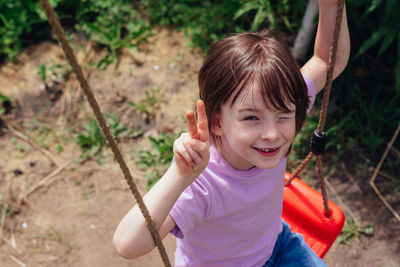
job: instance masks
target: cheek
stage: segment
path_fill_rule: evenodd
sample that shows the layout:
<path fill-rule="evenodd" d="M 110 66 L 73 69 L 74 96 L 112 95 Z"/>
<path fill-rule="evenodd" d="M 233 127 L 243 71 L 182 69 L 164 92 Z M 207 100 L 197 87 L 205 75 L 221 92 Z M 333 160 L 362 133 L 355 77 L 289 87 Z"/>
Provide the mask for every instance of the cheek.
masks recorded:
<path fill-rule="evenodd" d="M 290 123 L 288 123 L 282 126 L 282 134 L 286 140 L 290 140 L 288 141 L 292 142 L 295 136 L 295 123 L 294 121 Z"/>

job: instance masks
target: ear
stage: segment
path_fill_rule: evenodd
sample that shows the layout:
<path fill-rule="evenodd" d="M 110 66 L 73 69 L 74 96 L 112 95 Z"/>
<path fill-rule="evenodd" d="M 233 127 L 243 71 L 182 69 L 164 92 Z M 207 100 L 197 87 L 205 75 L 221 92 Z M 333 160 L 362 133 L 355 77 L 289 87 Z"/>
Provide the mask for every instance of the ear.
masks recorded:
<path fill-rule="evenodd" d="M 211 129 L 212 133 L 216 136 L 221 136 L 223 133 L 220 120 L 220 114 L 216 114 L 213 119 L 211 126 Z"/>

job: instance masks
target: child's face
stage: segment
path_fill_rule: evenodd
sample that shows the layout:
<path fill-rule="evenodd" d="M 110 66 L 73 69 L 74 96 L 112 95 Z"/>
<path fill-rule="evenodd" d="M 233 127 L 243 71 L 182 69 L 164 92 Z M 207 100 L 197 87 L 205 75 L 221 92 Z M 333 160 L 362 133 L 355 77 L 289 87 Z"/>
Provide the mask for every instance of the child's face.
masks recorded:
<path fill-rule="evenodd" d="M 295 136 L 295 105 L 291 104 L 289 107 L 293 112 L 288 113 L 286 112 L 267 107 L 259 88 L 255 87 L 247 93 L 243 90 L 233 105 L 230 107 L 230 100 L 222 106 L 220 114 L 217 117 L 214 133 L 221 138 L 222 152 L 223 157 L 236 169 L 241 170 L 247 170 L 255 166 L 264 169 L 268 169 L 276 167 L 287 152 Z"/>

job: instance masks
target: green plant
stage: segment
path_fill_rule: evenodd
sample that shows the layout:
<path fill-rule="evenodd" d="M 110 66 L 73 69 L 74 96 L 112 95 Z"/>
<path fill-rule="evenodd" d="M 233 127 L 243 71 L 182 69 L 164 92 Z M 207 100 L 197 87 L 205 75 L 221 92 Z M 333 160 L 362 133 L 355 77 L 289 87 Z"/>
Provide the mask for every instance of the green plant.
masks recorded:
<path fill-rule="evenodd" d="M 55 150 L 57 153 L 61 153 L 63 150 L 63 146 L 61 144 L 57 144 Z"/>
<path fill-rule="evenodd" d="M 162 0 L 157 2 L 146 0 L 141 1 L 149 15 L 152 25 L 173 25 L 184 30 L 186 36 L 190 38 L 190 45 L 201 48 L 205 50 L 213 43 L 220 39 L 228 33 L 237 32 L 242 32 L 248 30 L 258 30 L 262 24 L 281 29 L 294 33 L 300 24 L 302 14 L 305 8 L 306 0 L 296 1 L 290 1 L 286 0 L 280 1 L 258 0 L 247 1 L 243 0 L 197 1 L 178 0 L 172 1 Z"/>
<path fill-rule="evenodd" d="M 369 166 L 375 164 L 378 160 L 385 147 L 384 143 L 389 141 L 400 119 L 400 108 L 398 104 L 400 100 L 400 34 L 400 19 L 397 15 L 400 11 L 400 2 L 394 0 L 382 1 L 352 0 L 347 2 L 347 12 L 352 41 L 352 48 L 350 60 L 344 73 L 334 82 L 332 90 L 331 105 L 336 107 L 335 111 L 330 113 L 326 128 L 337 127 L 337 131 L 329 139 L 336 143 L 338 149 L 342 149 L 341 154 L 348 160 L 353 161 L 358 158 L 365 159 Z"/>
<path fill-rule="evenodd" d="M 55 64 L 52 64 L 47 68 L 45 63 L 43 63 L 38 66 L 37 70 L 37 74 L 40 76 L 41 80 L 46 87 L 49 87 L 53 82 L 56 83 L 67 82 L 68 78 L 72 71 L 72 67 L 68 64 L 63 64 L 59 63 Z"/>
<path fill-rule="evenodd" d="M 21 152 L 23 152 L 25 149 L 24 145 L 22 143 L 18 143 L 17 145 L 17 149 Z"/>
<path fill-rule="evenodd" d="M 46 36 L 49 36 L 50 32 L 48 26 L 43 27 L 46 21 L 46 17 L 43 10 L 41 9 L 39 1 L 31 0 L 4 0 L 0 2 L 0 56 L 7 56 L 9 60 L 13 61 L 18 53 L 22 50 L 23 46 L 35 39 L 37 40 Z M 53 0 L 49 2 L 56 7 L 61 0 Z"/>
<path fill-rule="evenodd" d="M 89 123 L 85 127 L 85 131 L 80 133 L 75 137 L 75 141 L 82 150 L 81 159 L 88 159 L 94 157 L 100 164 L 104 158 L 101 153 L 103 149 L 106 145 L 106 141 L 102 134 L 101 130 L 96 119 L 92 118 Z M 107 113 L 106 118 L 111 133 L 117 141 L 125 133 L 127 133 L 127 128 L 121 123 L 117 119 L 113 114 Z"/>
<path fill-rule="evenodd" d="M 97 63 L 97 67 L 101 69 L 106 68 L 109 64 L 114 62 L 118 55 L 121 48 L 125 47 L 133 52 L 137 51 L 137 45 L 149 35 L 149 25 L 147 20 L 143 19 L 136 7 L 132 3 L 132 1 L 126 0 L 107 1 L 101 0 L 93 1 L 81 0 L 76 17 L 77 21 L 76 28 L 87 35 L 87 38 L 107 47 L 109 52 L 106 56 Z"/>
<path fill-rule="evenodd" d="M 357 27 L 361 27 L 360 23 L 366 21 L 367 17 L 372 18 L 372 16 L 379 16 L 378 24 L 371 22 L 367 24 L 367 28 L 373 26 L 372 33 L 369 38 L 365 40 L 359 48 L 355 56 L 355 58 L 359 57 L 372 48 L 380 43 L 380 47 L 377 51 L 377 59 L 386 51 L 390 49 L 390 46 L 396 44 L 398 53 L 395 57 L 396 61 L 395 73 L 396 87 L 400 94 L 400 45 L 400 19 L 397 14 L 400 10 L 400 3 L 395 0 L 387 0 L 389 1 L 378 0 L 373 1 L 351 1 L 355 6 L 359 6 L 362 4 L 368 3 L 367 7 L 361 17 L 356 20 L 358 23 Z M 362 25 L 364 28 L 366 25 Z"/>
<path fill-rule="evenodd" d="M 295 18 L 294 14 L 298 17 L 304 8 L 304 1 L 289 2 L 288 0 L 281 1 L 259 0 L 253 0 L 247 2 L 241 6 L 241 8 L 236 11 L 233 18 L 235 20 L 246 15 L 246 14 L 253 18 L 250 28 L 251 31 L 257 31 L 260 27 L 260 25 L 266 22 L 269 22 L 269 27 L 274 28 L 279 28 L 280 26 L 278 20 L 281 20 L 286 27 L 290 32 L 294 33 L 294 28 L 299 26 L 299 20 L 290 21 Z M 252 12 L 256 12 L 253 16 Z M 291 17 L 289 20 L 289 15 Z"/>
<path fill-rule="evenodd" d="M 153 150 L 139 150 L 135 155 L 137 158 L 136 163 L 139 169 L 144 170 L 149 170 L 146 174 L 146 178 L 148 178 L 147 188 L 149 188 L 159 180 L 159 179 L 164 173 L 170 164 L 173 157 L 173 144 L 176 137 L 168 135 L 168 134 L 160 133 L 157 138 L 149 137 L 150 142 Z"/>
<path fill-rule="evenodd" d="M 10 98 L 5 95 L 4 96 L 1 92 L 0 94 L 0 116 L 6 114 L 8 112 L 11 107 L 11 102 Z"/>
<path fill-rule="evenodd" d="M 160 104 L 162 100 L 163 94 L 161 93 L 161 89 L 160 87 L 156 89 L 152 86 L 151 85 L 150 89 L 145 92 L 145 97 L 140 100 L 137 102 L 138 103 L 129 101 L 128 104 L 129 105 L 135 108 L 142 116 L 147 122 L 154 118 L 155 114 L 156 111 L 160 108 Z"/>
<path fill-rule="evenodd" d="M 373 234 L 374 228 L 372 224 L 369 224 L 365 226 L 358 226 L 355 222 L 353 218 L 349 217 L 347 218 L 346 219 L 345 224 L 343 228 L 341 233 L 338 238 L 338 242 L 341 244 L 349 244 L 354 237 L 359 238 L 360 234 L 371 235 Z"/>

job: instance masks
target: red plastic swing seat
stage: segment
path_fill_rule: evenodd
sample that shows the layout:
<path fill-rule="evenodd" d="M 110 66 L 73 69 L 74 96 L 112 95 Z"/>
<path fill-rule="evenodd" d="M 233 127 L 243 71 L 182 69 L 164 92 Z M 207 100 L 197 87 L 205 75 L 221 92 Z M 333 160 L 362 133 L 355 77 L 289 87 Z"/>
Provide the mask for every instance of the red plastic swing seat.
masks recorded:
<path fill-rule="evenodd" d="M 343 212 L 339 207 L 332 202 L 328 200 L 328 204 L 331 216 L 328 219 L 324 214 L 324 207 L 322 195 L 317 191 L 296 177 L 292 181 L 289 186 L 285 186 L 284 193 L 282 219 L 288 223 L 293 231 L 301 234 L 304 238 L 306 242 L 317 255 L 321 258 L 323 258 L 341 231 L 343 227 L 345 219 Z M 285 178 L 285 182 L 292 175 L 286 171 Z"/>

